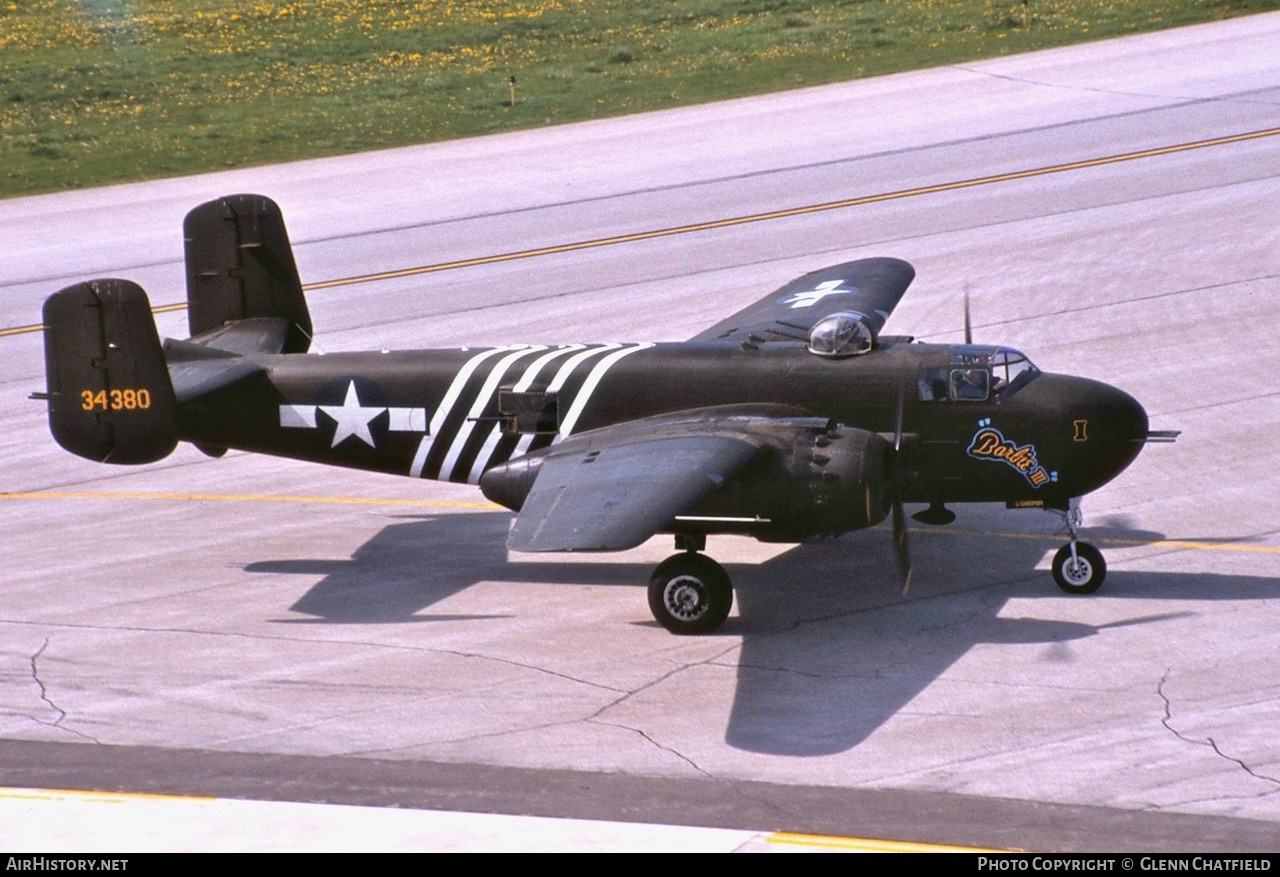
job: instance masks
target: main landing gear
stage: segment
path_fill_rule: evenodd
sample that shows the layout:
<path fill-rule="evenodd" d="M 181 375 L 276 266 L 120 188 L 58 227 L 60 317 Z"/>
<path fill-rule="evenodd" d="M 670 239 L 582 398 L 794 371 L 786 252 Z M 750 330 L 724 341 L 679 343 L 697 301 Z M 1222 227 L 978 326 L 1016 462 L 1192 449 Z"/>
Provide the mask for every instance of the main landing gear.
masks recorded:
<path fill-rule="evenodd" d="M 676 536 L 677 553 L 659 564 L 651 576 L 648 592 L 649 607 L 656 621 L 670 632 L 683 635 L 703 634 L 717 629 L 727 618 L 733 604 L 733 590 L 728 574 L 720 564 L 700 552 L 705 549 L 705 534 L 681 534 Z M 1097 591 L 1106 577 L 1106 564 L 1101 552 L 1094 545 L 1079 541 L 1079 530 L 1083 517 L 1077 499 L 1072 499 L 1066 511 L 1050 510 L 1062 516 L 1071 540 L 1057 552 L 1052 563 L 1052 575 L 1059 588 L 1067 594 L 1084 595 Z M 928 523 L 948 523 L 955 518 L 949 510 L 932 508 L 916 518 Z"/>
<path fill-rule="evenodd" d="M 684 550 L 668 558 L 657 567 L 651 577 L 648 592 L 649 605 L 655 620 L 670 632 L 683 635 L 708 633 L 719 627 L 728 616 L 733 602 L 733 589 L 728 575 L 720 564 L 700 552 L 705 546 L 705 537 L 679 535 L 676 540 L 677 548 Z"/>
<path fill-rule="evenodd" d="M 1083 519 L 1077 500 L 1072 499 L 1066 512 L 1057 512 L 1063 516 L 1071 541 L 1056 553 L 1052 566 L 1053 578 L 1061 590 L 1069 594 L 1080 595 L 1090 594 L 1098 590 L 1106 576 L 1106 564 L 1100 551 L 1092 545 L 1078 540 L 1078 529 Z"/>

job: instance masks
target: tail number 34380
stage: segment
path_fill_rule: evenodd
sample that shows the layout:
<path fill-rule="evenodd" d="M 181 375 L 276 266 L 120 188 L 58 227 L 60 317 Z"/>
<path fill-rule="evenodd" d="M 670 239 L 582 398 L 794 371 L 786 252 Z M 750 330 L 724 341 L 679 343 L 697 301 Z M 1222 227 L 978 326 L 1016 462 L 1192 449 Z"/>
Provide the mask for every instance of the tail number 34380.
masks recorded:
<path fill-rule="evenodd" d="M 138 389 L 124 389 L 100 390 L 96 392 L 84 389 L 81 393 L 82 403 L 81 408 L 86 411 L 103 410 L 139 410 L 151 408 L 151 394 L 146 388 Z"/>

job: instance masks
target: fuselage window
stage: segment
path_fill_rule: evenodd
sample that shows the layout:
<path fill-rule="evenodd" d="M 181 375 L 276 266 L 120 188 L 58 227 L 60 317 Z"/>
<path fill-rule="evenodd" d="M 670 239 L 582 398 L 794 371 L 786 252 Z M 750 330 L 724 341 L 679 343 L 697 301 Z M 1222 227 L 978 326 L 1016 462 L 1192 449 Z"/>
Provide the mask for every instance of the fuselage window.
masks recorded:
<path fill-rule="evenodd" d="M 952 369 L 950 379 L 950 398 L 957 401 L 984 401 L 988 398 L 990 389 L 990 373 L 983 369 Z"/>
<path fill-rule="evenodd" d="M 949 399 L 948 380 L 948 369 L 938 368 L 940 369 L 932 369 L 922 372 L 918 381 L 919 397 L 922 401 L 934 401 L 945 400 Z"/>
<path fill-rule="evenodd" d="M 918 381 L 919 398 L 923 401 L 985 401 L 991 396 L 991 373 L 983 368 L 935 368 L 922 372 Z"/>

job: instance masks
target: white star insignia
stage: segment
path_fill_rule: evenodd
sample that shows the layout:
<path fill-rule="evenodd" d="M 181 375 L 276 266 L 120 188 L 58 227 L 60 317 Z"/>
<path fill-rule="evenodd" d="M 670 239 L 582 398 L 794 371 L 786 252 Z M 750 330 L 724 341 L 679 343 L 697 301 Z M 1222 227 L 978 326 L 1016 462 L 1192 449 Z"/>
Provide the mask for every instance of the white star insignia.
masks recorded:
<path fill-rule="evenodd" d="M 337 423 L 331 447 L 337 447 L 342 441 L 354 436 L 371 447 L 375 447 L 375 443 L 369 428 L 371 421 L 387 410 L 386 407 L 366 407 L 361 405 L 353 380 L 348 387 L 344 402 L 341 406 L 316 406 Z"/>
<path fill-rule="evenodd" d="M 841 288 L 844 281 L 839 279 L 823 282 L 814 289 L 809 291 L 794 293 L 782 299 L 781 303 L 792 309 L 796 309 L 812 307 L 826 297 L 836 295 L 849 295 L 857 290 L 850 288 Z"/>

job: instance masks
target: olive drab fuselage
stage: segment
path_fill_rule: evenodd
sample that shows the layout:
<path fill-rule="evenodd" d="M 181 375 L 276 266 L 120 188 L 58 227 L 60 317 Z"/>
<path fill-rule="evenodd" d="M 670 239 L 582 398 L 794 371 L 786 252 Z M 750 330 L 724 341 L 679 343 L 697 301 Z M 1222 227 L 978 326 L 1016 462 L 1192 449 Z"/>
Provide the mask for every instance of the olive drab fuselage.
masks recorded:
<path fill-rule="evenodd" d="M 930 345 L 890 340 L 868 355 L 835 360 L 812 356 L 802 344 L 776 344 L 754 349 L 707 343 L 585 344 L 261 357 L 262 374 L 180 409 L 180 437 L 198 443 L 422 478 L 477 484 L 486 469 L 552 447 L 567 436 L 654 416 L 730 406 L 782 406 L 791 412 L 891 438 L 895 434 L 897 401 L 902 397 L 903 500 L 910 503 L 1002 502 L 1012 506 L 1066 508 L 1069 499 L 1092 491 L 1124 469 L 1137 454 L 1147 430 L 1146 414 L 1128 395 L 1090 379 L 1034 372 L 1013 388 L 996 387 L 988 364 L 998 347 Z M 949 380 L 982 373 L 986 389 L 951 393 Z M 703 505 L 715 510 L 715 494 Z"/>

